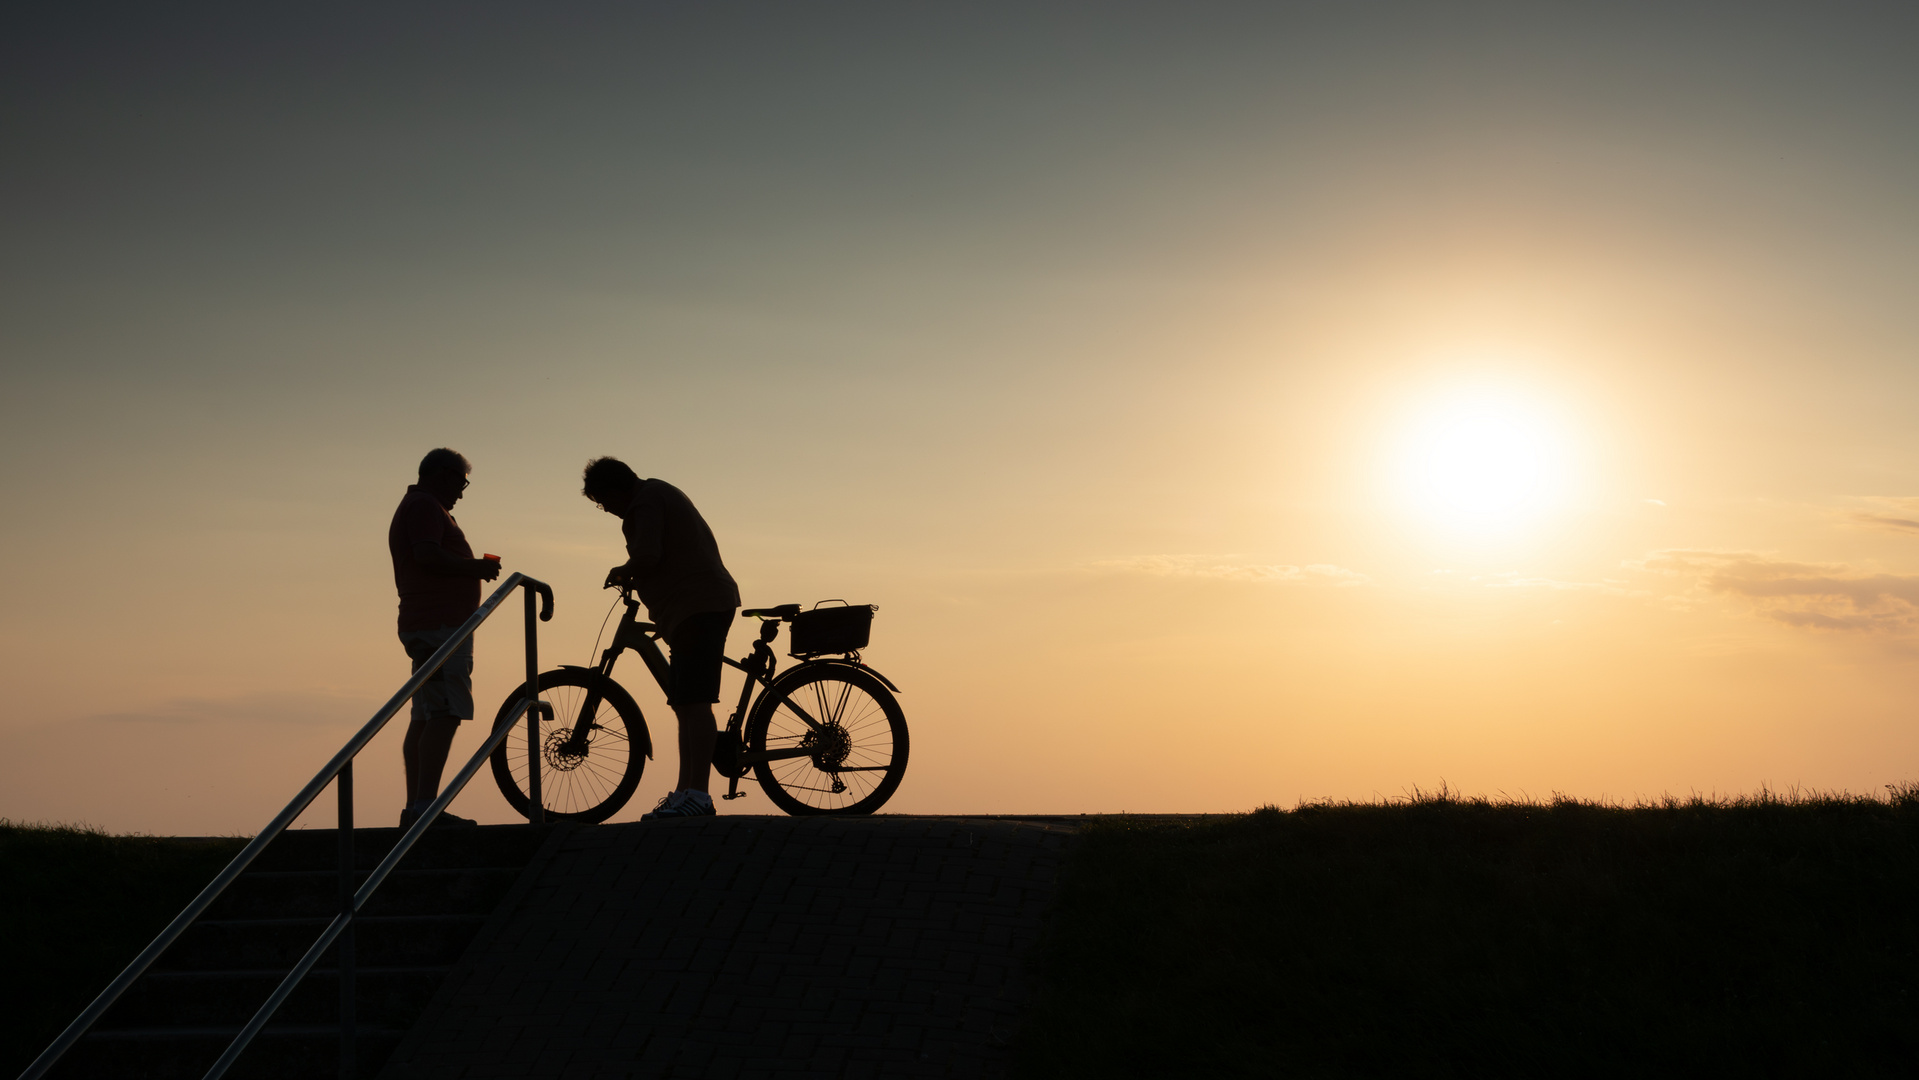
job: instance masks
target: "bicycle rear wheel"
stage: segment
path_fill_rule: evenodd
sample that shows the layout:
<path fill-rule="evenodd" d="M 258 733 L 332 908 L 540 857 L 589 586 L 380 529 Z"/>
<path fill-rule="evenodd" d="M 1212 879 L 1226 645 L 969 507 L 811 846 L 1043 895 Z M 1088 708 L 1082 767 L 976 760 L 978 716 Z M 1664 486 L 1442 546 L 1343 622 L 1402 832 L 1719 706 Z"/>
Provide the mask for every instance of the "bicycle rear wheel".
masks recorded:
<path fill-rule="evenodd" d="M 744 731 L 749 756 L 765 752 L 806 752 L 752 765 L 757 780 L 774 805 L 791 815 L 870 814 L 884 804 L 899 787 L 907 764 L 909 744 L 904 714 L 889 689 L 870 673 L 845 663 L 804 664 L 779 677 L 755 702 Z"/>
<path fill-rule="evenodd" d="M 624 807 L 636 790 L 651 746 L 640 708 L 620 685 L 591 669 L 565 668 L 540 674 L 538 682 L 540 696 L 553 707 L 552 717 L 540 720 L 542 804 L 547 817 L 589 824 L 602 822 Z M 513 731 L 491 755 L 492 773 L 505 799 L 518 812 L 530 818 L 531 801 L 527 789 L 528 766 L 526 721 L 523 715 L 513 722 Z M 568 746 L 589 692 L 596 687 L 600 697 L 584 753 L 571 753 Z M 496 716 L 496 724 L 507 717 L 524 695 L 523 684 L 510 692 Z"/>

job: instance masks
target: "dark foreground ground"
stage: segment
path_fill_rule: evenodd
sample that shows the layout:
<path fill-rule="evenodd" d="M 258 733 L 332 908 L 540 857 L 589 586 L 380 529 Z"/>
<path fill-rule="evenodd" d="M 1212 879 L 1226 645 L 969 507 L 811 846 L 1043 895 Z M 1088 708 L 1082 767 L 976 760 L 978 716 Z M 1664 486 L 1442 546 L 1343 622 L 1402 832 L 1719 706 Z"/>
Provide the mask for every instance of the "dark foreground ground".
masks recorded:
<path fill-rule="evenodd" d="M 1012 1044 L 1015 1072 L 1027 1076 L 1486 1076 L 1706 1073 L 1911 1076 L 1919 1047 L 1919 800 L 1909 790 L 1888 801 L 1828 799 L 1679 802 L 1653 807 L 1493 804 L 1444 798 L 1195 818 L 1083 817 L 1044 936 L 1028 957 L 1028 1012 Z M 0 1078 L 14 1075 L 240 846 L 240 841 L 125 837 L 0 824 L 0 987 Z"/>
<path fill-rule="evenodd" d="M 1082 829 L 1044 940 L 1029 961 L 1041 989 L 1020 1034 L 1015 1057 L 1024 1076 L 1438 1076 L 1729 1075 L 1914 1076 L 1919 1059 L 1919 800 L 1909 788 L 1891 799 L 1768 799 L 1623 808 L 1577 804 L 1505 805 L 1437 798 L 1384 806 L 1329 806 L 1188 821 L 1094 818 Z"/>
<path fill-rule="evenodd" d="M 138 954 L 240 849 L 246 839 L 115 836 L 84 828 L 21 826 L 0 819 L 0 1078 L 16 1077 L 131 959 Z"/>

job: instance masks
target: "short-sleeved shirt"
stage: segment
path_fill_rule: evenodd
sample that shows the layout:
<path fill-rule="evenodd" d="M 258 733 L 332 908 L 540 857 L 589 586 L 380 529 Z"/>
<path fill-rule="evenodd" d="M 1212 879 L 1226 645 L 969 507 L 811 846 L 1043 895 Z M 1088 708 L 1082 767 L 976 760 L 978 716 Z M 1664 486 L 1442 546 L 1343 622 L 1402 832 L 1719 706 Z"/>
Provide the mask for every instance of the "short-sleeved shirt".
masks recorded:
<path fill-rule="evenodd" d="M 712 531 L 688 498 L 679 489 L 659 479 L 640 480 L 634 498 L 622 515 L 622 528 L 634 573 L 634 583 L 652 622 L 668 635 L 686 616 L 702 612 L 729 611 L 740 606 L 740 596 L 735 582 L 723 564 Z"/>
<path fill-rule="evenodd" d="M 475 578 L 434 575 L 416 561 L 413 547 L 420 542 L 434 542 L 453 558 L 472 559 L 474 554 L 456 521 L 432 494 L 416 484 L 409 486 L 395 513 L 389 531 L 389 546 L 399 598 L 398 630 L 402 632 L 428 630 L 443 626 L 459 626 L 478 609 L 481 583 Z"/>

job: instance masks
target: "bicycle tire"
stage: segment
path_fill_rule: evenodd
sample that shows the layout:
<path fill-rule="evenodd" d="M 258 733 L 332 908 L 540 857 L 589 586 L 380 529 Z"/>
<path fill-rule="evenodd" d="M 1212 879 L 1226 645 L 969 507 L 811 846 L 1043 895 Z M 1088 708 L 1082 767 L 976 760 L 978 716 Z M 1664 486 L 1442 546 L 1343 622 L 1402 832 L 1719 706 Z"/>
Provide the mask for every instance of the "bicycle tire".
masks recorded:
<path fill-rule="evenodd" d="M 810 755 L 752 764 L 756 779 L 774 805 L 792 816 L 872 814 L 894 794 L 904 776 L 910 748 L 904 714 L 890 690 L 871 673 L 847 663 L 805 663 L 776 678 L 754 704 L 743 731 L 749 754 L 812 745 L 818 749 Z M 826 734 L 815 734 L 794 709 L 795 703 L 821 722 Z"/>
<path fill-rule="evenodd" d="M 543 812 L 546 818 L 589 824 L 600 823 L 619 811 L 633 797 L 652 747 L 640 709 L 621 685 L 589 668 L 563 668 L 542 673 L 537 680 L 541 697 L 554 707 L 552 719 L 541 719 Z M 514 719 L 514 730 L 491 754 L 492 773 L 504 797 L 514 810 L 530 819 L 531 798 L 526 790 L 527 759 L 525 718 Z M 557 753 L 558 747 L 570 736 L 589 688 L 597 688 L 602 697 L 593 723 L 598 730 L 589 740 L 587 753 L 576 758 Z M 508 716 L 524 695 L 524 682 L 509 693 L 496 716 L 496 725 Z"/>

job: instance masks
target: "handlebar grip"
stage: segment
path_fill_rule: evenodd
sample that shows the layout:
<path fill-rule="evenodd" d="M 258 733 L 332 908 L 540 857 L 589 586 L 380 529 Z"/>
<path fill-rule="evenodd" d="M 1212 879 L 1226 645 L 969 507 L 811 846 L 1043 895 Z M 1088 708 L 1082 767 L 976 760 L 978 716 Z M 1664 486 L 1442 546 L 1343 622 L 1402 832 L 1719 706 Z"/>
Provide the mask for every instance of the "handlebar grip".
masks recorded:
<path fill-rule="evenodd" d="M 549 586 L 543 583 L 535 583 L 535 590 L 541 598 L 541 609 L 539 615 L 540 622 L 550 622 L 553 615 L 555 601 L 553 592 Z"/>

